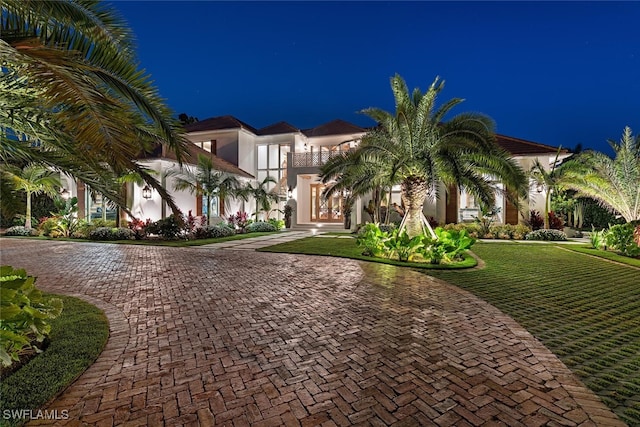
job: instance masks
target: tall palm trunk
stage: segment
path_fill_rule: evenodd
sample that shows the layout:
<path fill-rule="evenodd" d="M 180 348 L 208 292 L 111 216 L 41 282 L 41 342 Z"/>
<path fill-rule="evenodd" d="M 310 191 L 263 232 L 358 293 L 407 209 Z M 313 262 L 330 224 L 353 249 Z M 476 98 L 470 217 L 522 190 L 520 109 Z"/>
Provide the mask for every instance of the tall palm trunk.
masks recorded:
<path fill-rule="evenodd" d="M 31 204 L 31 196 L 32 192 L 28 191 L 26 193 L 26 210 L 25 227 L 26 229 L 30 229 L 32 228 L 31 217 L 31 209 L 32 211 Z"/>
<path fill-rule="evenodd" d="M 412 238 L 423 233 L 422 218 L 423 214 L 422 209 L 428 193 L 428 183 L 424 177 L 412 175 L 404 179 L 401 186 L 402 191 L 401 195 L 402 201 L 406 209 L 405 213 L 404 224 L 408 235 Z"/>

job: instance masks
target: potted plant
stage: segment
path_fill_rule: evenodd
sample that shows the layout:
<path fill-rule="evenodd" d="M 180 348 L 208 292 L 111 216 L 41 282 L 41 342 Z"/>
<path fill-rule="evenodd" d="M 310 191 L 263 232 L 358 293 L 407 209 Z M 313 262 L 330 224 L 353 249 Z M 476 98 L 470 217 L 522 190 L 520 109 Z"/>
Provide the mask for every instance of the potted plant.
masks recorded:
<path fill-rule="evenodd" d="M 285 227 L 287 228 L 291 228 L 291 219 L 293 211 L 293 210 L 292 206 L 287 204 L 284 208 L 284 215 Z"/>

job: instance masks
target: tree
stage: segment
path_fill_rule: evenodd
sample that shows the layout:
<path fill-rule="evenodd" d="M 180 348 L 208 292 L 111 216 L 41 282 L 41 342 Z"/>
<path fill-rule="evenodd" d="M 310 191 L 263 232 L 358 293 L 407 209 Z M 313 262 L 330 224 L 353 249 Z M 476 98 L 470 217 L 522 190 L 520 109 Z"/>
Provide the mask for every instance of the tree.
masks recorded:
<path fill-rule="evenodd" d="M 187 141 L 179 132 L 180 124 L 174 119 L 149 78 L 138 66 L 131 41 L 133 37 L 124 22 L 105 4 L 96 0 L 63 0 L 59 1 L 3 0 L 1 4 L 0 53 L 2 64 L 0 71 L 0 157 L 5 162 L 17 160 L 47 165 L 81 180 L 120 205 L 125 205 L 111 181 L 112 173 L 103 174 L 105 164 L 109 165 L 118 176 L 135 170 L 174 208 L 178 208 L 160 183 L 144 171 L 134 159 L 147 152 L 158 142 L 165 144 L 182 160 Z"/>
<path fill-rule="evenodd" d="M 530 174 L 536 185 L 540 190 L 544 191 L 545 197 L 545 203 L 543 219 L 544 223 L 544 229 L 550 229 L 549 216 L 552 191 L 556 191 L 560 188 L 560 184 L 562 172 L 562 168 L 559 168 L 559 155 L 561 151 L 561 147 L 559 147 L 554 161 L 549 170 L 547 170 L 537 158 L 531 170 Z"/>
<path fill-rule="evenodd" d="M 7 165 L 3 167 L 2 172 L 6 179 L 11 182 L 15 190 L 26 192 L 26 213 L 25 228 L 32 229 L 31 218 L 31 196 L 43 193 L 53 196 L 58 194 L 58 190 L 61 186 L 59 174 L 45 167 L 34 164 L 30 164 L 21 169 Z"/>
<path fill-rule="evenodd" d="M 323 197 L 329 197 L 334 194 L 348 191 L 352 197 L 361 197 L 371 193 L 373 207 L 372 216 L 373 222 L 382 222 L 381 213 L 381 206 L 385 194 L 391 196 L 391 187 L 399 182 L 395 174 L 395 168 L 388 162 L 389 158 L 375 159 L 365 159 L 361 151 L 353 150 L 332 157 L 320 168 L 322 182 L 327 184 L 323 193 Z M 388 224 L 390 215 L 388 208 L 385 220 Z M 367 137 L 377 137 L 373 131 Z M 386 207 L 390 206 L 389 199 Z"/>
<path fill-rule="evenodd" d="M 403 223 L 410 237 L 422 234 L 424 223 L 423 206 L 426 199 L 437 197 L 439 182 L 447 188 L 453 185 L 470 193 L 485 207 L 493 207 L 498 189 L 495 181 L 499 180 L 509 188 L 524 196 L 527 182 L 525 174 L 510 156 L 496 144 L 492 120 L 486 116 L 472 113 L 460 114 L 445 122 L 445 114 L 464 100 L 455 98 L 436 108 L 436 99 L 445 83 L 437 77 L 425 93 L 416 88 L 410 95 L 404 79 L 397 75 L 391 78 L 391 86 L 395 100 L 396 110 L 394 114 L 375 108 L 370 108 L 362 111 L 378 123 L 382 137 L 364 138 L 358 149 L 366 159 L 393 165 L 394 175 L 401 183 L 401 197 L 406 211 Z M 512 197 L 510 192 L 504 192 L 507 197 Z"/>
<path fill-rule="evenodd" d="M 220 205 L 224 207 L 230 196 L 240 196 L 240 182 L 234 175 L 216 170 L 210 157 L 199 153 L 197 166 L 195 170 L 185 169 L 175 174 L 176 178 L 174 186 L 174 189 L 179 191 L 188 190 L 191 194 L 195 194 L 200 197 L 205 196 L 207 204 L 207 223 L 210 224 L 211 216 L 211 205 L 213 198 L 217 196 L 220 202 Z"/>
<path fill-rule="evenodd" d="M 625 127 L 621 140 L 617 142 L 608 140 L 616 156 L 612 158 L 603 153 L 590 150 L 584 151 L 571 160 L 562 165 L 563 173 L 561 183 L 566 187 L 577 191 L 576 197 L 588 197 L 594 199 L 604 206 L 619 213 L 627 222 L 640 220 L 640 144 L 638 136 L 634 137 L 631 128 Z"/>
<path fill-rule="evenodd" d="M 241 192 L 245 197 L 250 196 L 254 198 L 256 207 L 255 214 L 257 221 L 259 212 L 264 211 L 266 212 L 266 217 L 268 218 L 272 203 L 278 202 L 278 196 L 272 192 L 268 190 L 268 184 L 272 183 L 276 185 L 277 180 L 270 176 L 266 176 L 261 182 L 257 182 L 255 186 L 249 182 Z"/>

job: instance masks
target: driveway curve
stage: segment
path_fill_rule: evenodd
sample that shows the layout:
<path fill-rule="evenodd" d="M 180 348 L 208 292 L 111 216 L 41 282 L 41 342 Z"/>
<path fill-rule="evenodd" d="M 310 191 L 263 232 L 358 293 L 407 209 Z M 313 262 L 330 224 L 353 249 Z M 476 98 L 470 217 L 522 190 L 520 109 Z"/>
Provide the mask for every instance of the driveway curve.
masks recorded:
<path fill-rule="evenodd" d="M 99 360 L 46 409 L 69 410 L 71 425 L 261 426 L 302 425 L 536 426 L 545 425 L 615 426 L 625 425 L 552 354 L 508 316 L 468 292 L 410 269 L 332 258 L 241 251 L 2 239 L 1 263 L 23 268 L 38 278 L 39 287 L 48 291 L 80 296 L 101 307 L 110 319 L 111 337 Z"/>

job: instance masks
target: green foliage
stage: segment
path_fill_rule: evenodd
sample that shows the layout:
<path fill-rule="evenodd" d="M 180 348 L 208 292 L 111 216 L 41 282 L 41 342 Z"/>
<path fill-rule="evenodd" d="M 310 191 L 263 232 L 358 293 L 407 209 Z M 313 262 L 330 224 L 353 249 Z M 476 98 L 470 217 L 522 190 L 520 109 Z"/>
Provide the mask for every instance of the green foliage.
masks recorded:
<path fill-rule="evenodd" d="M 478 227 L 480 236 L 484 238 L 491 236 L 491 228 L 495 222 L 497 218 L 497 214 L 500 212 L 501 208 L 495 207 L 491 209 L 481 209 L 481 216 L 477 217 L 474 217 L 474 222 Z"/>
<path fill-rule="evenodd" d="M 374 223 L 366 223 L 359 231 L 356 242 L 363 250 L 362 255 L 375 257 L 381 255 L 384 250 L 384 240 L 389 237 L 388 233 L 381 231 L 378 224 Z"/>
<path fill-rule="evenodd" d="M 5 233 L 6 236 L 31 236 L 36 235 L 35 230 L 26 228 L 26 227 L 20 225 L 18 226 L 14 226 L 7 229 Z"/>
<path fill-rule="evenodd" d="M 567 237 L 565 233 L 561 231 L 553 229 L 541 229 L 530 232 L 526 235 L 525 239 L 528 240 L 554 241 L 566 241 Z"/>
<path fill-rule="evenodd" d="M 267 222 L 274 226 L 276 230 L 277 231 L 282 230 L 284 227 L 285 229 L 285 221 L 280 219 L 273 218 L 269 218 Z"/>
<path fill-rule="evenodd" d="M 109 323 L 100 309 L 77 298 L 65 296 L 57 296 L 63 301 L 64 309 L 60 316 L 51 320 L 51 329 L 48 346 L 43 351 L 24 365 L 0 381 L 0 407 L 4 410 L 20 409 L 24 410 L 29 409 L 38 410 L 68 386 L 95 361 L 103 349 L 109 336 Z M 2 420 L 0 425 L 13 426 L 21 423 Z"/>
<path fill-rule="evenodd" d="M 250 233 L 253 232 L 274 232 L 279 230 L 276 227 L 270 219 L 269 222 L 261 221 L 254 222 L 250 224 L 246 227 L 246 232 Z"/>
<path fill-rule="evenodd" d="M 414 255 L 422 245 L 422 236 L 420 235 L 411 238 L 405 230 L 394 229 L 386 239 L 383 239 L 383 248 L 385 256 L 389 258 L 393 258 L 397 257 L 399 261 L 406 262 L 411 260 Z"/>
<path fill-rule="evenodd" d="M 634 257 L 640 256 L 640 248 L 634 239 L 635 226 L 630 223 L 625 224 L 614 225 L 607 231 L 605 239 L 607 244 L 610 248 L 618 251 L 625 256 Z"/>
<path fill-rule="evenodd" d="M 42 342 L 49 333 L 51 328 L 49 321 L 60 314 L 62 310 L 62 300 L 55 298 L 44 299 L 42 294 L 34 285 L 36 278 L 27 275 L 25 270 L 15 270 L 10 266 L 1 266 L 0 271 L 0 305 L 2 309 L 0 313 L 0 361 L 3 366 L 8 366 L 19 359 L 21 352 L 27 349 L 38 350 L 32 345 L 32 341 Z"/>
<path fill-rule="evenodd" d="M 467 230 L 463 229 L 459 230 L 447 230 L 441 227 L 437 227 L 434 231 L 437 237 L 435 239 L 430 236 L 424 236 L 420 250 L 424 258 L 429 260 L 431 264 L 439 264 L 443 261 L 449 263 L 463 258 L 463 253 L 472 247 L 476 239 L 470 236 Z"/>
<path fill-rule="evenodd" d="M 616 218 L 616 215 L 609 209 L 602 207 L 599 203 L 592 199 L 588 198 L 582 198 L 580 199 L 584 204 L 584 214 L 583 227 L 593 227 L 602 229 L 607 228 L 613 224 L 625 223 L 623 218 Z"/>
<path fill-rule="evenodd" d="M 232 236 L 236 234 L 235 229 L 231 228 L 223 224 L 218 225 L 213 225 L 196 228 L 194 232 L 196 239 L 215 238 L 225 237 Z"/>
<path fill-rule="evenodd" d="M 604 248 L 606 243 L 605 237 L 606 235 L 606 230 L 597 231 L 596 232 L 595 227 L 592 226 L 592 231 L 590 234 L 590 242 L 593 248 L 599 250 Z"/>
<path fill-rule="evenodd" d="M 168 217 L 157 221 L 150 224 L 147 228 L 147 232 L 150 234 L 155 234 L 160 236 L 166 239 L 175 239 L 185 232 L 184 225 L 181 221 L 178 220 L 176 216 L 172 214 Z"/>
<path fill-rule="evenodd" d="M 126 240 L 130 240 L 135 238 L 135 233 L 128 228 L 123 228 L 99 227 L 92 230 L 89 234 L 89 239 L 93 240 L 106 241 Z"/>

